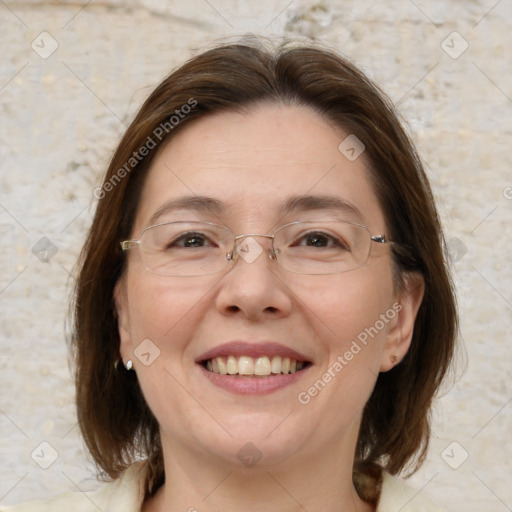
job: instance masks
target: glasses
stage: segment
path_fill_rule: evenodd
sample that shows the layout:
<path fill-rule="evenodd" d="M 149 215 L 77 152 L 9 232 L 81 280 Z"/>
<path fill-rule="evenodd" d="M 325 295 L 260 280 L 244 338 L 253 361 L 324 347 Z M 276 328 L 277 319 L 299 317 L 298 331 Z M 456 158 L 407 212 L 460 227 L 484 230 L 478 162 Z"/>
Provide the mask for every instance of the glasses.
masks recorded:
<path fill-rule="evenodd" d="M 234 264 L 239 256 L 248 263 L 252 263 L 265 251 L 255 238 L 267 238 L 272 240 L 272 245 L 268 253 L 270 259 L 277 262 L 288 271 L 301 274 L 324 275 L 344 273 L 364 266 L 369 258 L 372 242 L 383 244 L 392 244 L 384 235 L 372 236 L 365 226 L 345 221 L 333 220 L 307 220 L 288 223 L 278 228 L 273 235 L 247 234 L 237 236 L 227 227 L 207 222 L 185 221 L 158 224 L 147 227 L 140 234 L 138 240 L 128 240 L 121 242 L 122 251 L 138 246 L 142 263 L 150 271 L 156 274 L 171 276 L 203 276 L 223 271 Z"/>

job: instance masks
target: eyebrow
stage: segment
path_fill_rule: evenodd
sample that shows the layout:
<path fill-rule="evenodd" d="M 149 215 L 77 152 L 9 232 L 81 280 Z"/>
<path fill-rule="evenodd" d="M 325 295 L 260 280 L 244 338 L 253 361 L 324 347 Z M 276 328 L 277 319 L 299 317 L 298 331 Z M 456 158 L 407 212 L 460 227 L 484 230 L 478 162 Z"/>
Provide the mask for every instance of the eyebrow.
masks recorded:
<path fill-rule="evenodd" d="M 290 197 L 281 205 L 279 209 L 280 213 L 284 215 L 293 213 L 316 210 L 332 210 L 344 213 L 350 215 L 360 221 L 363 221 L 363 216 L 359 209 L 352 203 L 336 196 L 326 195 L 299 195 Z"/>
<path fill-rule="evenodd" d="M 170 200 L 166 202 L 156 210 L 150 218 L 150 224 L 155 224 L 160 217 L 175 210 L 193 210 L 202 213 L 208 213 L 216 215 L 220 215 L 226 208 L 225 204 L 221 201 L 207 196 L 192 195 L 194 196 L 185 196 Z"/>
<path fill-rule="evenodd" d="M 362 222 L 363 216 L 359 209 L 352 203 L 344 199 L 335 196 L 327 195 L 298 195 L 287 198 L 279 207 L 277 212 L 281 215 L 287 215 L 295 213 L 317 210 L 333 210 L 347 214 Z M 170 200 L 166 202 L 156 210 L 150 218 L 150 225 L 157 223 L 158 219 L 164 215 L 176 210 L 192 210 L 196 212 L 216 215 L 219 216 L 227 210 L 227 205 L 223 202 L 217 199 L 207 196 L 195 195 L 184 196 Z"/>

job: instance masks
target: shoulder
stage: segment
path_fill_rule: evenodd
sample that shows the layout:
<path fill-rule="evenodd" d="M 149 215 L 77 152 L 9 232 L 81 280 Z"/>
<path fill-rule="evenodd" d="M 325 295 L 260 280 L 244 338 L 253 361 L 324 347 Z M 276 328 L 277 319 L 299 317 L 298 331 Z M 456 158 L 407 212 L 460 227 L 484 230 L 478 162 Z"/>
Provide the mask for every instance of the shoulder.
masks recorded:
<path fill-rule="evenodd" d="M 97 490 L 92 492 L 67 492 L 47 501 L 38 500 L 10 507 L 4 507 L 0 505 L 0 512 L 68 512 L 72 510 L 76 512 L 96 512 L 100 510 L 104 512 L 139 512 L 144 496 L 145 469 L 143 463 L 135 463 L 126 470 L 122 477 L 101 487 Z"/>
<path fill-rule="evenodd" d="M 395 477 L 384 471 L 382 473 L 382 488 L 376 512 L 395 512 L 399 510 L 402 512 L 443 512 L 443 510 L 427 498 L 422 492 L 409 486 L 401 479 Z"/>

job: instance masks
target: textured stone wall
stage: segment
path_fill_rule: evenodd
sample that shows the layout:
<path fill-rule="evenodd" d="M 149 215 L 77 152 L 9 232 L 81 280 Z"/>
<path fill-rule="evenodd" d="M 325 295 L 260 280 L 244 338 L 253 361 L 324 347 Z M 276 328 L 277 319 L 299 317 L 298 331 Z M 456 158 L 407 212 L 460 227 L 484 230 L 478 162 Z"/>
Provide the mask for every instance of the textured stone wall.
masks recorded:
<path fill-rule="evenodd" d="M 512 151 L 512 2 L 508 0 L 439 0 L 355 1 L 262 0 L 258 2 L 226 0 L 151 1 L 147 0 L 72 2 L 0 1 L 0 458 L 0 502 L 9 504 L 36 497 L 48 497 L 65 490 L 94 489 L 93 468 L 84 454 L 76 423 L 65 336 L 68 297 L 73 283 L 74 265 L 97 200 L 93 196 L 115 144 L 141 101 L 169 70 L 216 39 L 249 33 L 301 35 L 321 40 L 349 56 L 383 87 L 398 105 L 426 163 L 446 230 L 459 296 L 462 342 L 458 369 L 435 409 L 433 436 L 427 462 L 410 482 L 453 512 L 512 511 L 511 465 L 512 399 L 511 341 L 512 295 Z"/>

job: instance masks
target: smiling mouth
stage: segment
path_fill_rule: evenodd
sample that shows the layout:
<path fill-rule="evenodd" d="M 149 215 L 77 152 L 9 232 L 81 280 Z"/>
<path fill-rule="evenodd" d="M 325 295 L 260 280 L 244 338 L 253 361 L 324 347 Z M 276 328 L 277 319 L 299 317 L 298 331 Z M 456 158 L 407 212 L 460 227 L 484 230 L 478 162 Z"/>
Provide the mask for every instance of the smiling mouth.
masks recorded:
<path fill-rule="evenodd" d="M 263 377 L 275 375 L 280 375 L 293 374 L 304 369 L 311 364 L 306 361 L 301 361 L 287 357 L 275 356 L 264 356 L 255 358 L 247 356 L 239 356 L 230 355 L 228 356 L 221 356 L 206 360 L 201 363 L 206 370 L 215 374 L 257 377 Z"/>

